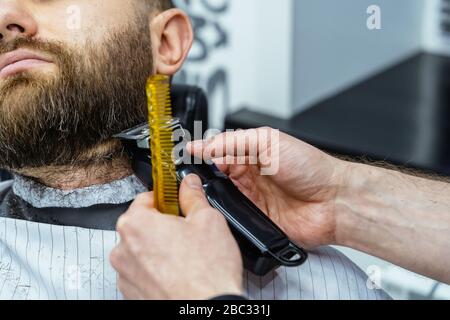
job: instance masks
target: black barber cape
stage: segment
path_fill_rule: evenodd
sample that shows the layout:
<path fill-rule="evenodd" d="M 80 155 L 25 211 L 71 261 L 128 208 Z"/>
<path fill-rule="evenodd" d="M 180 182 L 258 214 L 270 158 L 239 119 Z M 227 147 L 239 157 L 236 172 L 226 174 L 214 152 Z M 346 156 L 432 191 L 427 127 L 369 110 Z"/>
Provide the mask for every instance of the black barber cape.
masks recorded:
<path fill-rule="evenodd" d="M 0 299 L 29 299 L 110 300 L 122 298 L 117 286 L 117 275 L 109 263 L 110 253 L 120 240 L 117 234 L 114 230 L 118 217 L 128 209 L 130 203 L 118 205 L 104 205 L 100 204 L 85 208 L 35 208 L 15 194 L 12 189 L 12 182 L 0 183 Z M 276 300 L 297 299 L 304 300 L 317 299 L 346 300 L 350 299 L 377 300 L 390 298 L 380 288 L 369 288 L 367 275 L 339 251 L 329 247 L 323 247 L 309 254 L 309 261 L 298 268 L 288 268 L 282 267 L 264 277 L 255 276 L 248 272 L 244 272 L 244 286 L 246 294 L 251 300 Z M 113 194 L 113 199 L 134 186 L 132 185 L 118 189 L 120 194 Z M 90 192 L 88 196 L 94 194 L 94 199 L 104 193 L 98 190 Z M 26 189 L 23 196 L 33 193 L 36 189 Z M 39 192 L 33 199 L 40 201 Z M 238 297 L 224 297 L 228 299 L 235 299 Z"/>
<path fill-rule="evenodd" d="M 23 220 L 40 223 L 64 226 L 71 226 L 90 229 L 107 230 L 114 231 L 118 219 L 129 207 L 131 202 L 125 204 L 115 205 L 96 205 L 86 208 L 35 208 L 13 193 L 12 188 L 12 181 L 0 183 L 0 217 Z"/>

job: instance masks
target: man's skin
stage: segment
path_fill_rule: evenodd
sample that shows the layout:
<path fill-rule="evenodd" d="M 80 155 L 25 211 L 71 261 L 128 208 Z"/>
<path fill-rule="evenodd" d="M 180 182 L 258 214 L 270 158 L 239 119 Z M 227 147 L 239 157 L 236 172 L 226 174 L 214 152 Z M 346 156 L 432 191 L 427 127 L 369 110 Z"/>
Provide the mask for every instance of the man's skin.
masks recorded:
<path fill-rule="evenodd" d="M 46 1 L 11 0 L 0 0 L 0 44 L 3 46 L 20 38 L 27 38 L 38 41 L 46 41 L 63 46 L 69 52 L 82 53 L 88 43 L 95 43 L 99 50 L 106 39 L 113 31 L 120 32 L 121 28 L 125 30 L 131 22 L 136 22 L 136 10 L 145 13 L 145 3 L 156 3 L 151 0 L 135 0 L 131 1 L 115 0 L 80 0 L 75 2 L 70 0 Z M 131 175 L 132 171 L 127 161 L 119 157 L 99 163 L 98 158 L 107 158 L 118 145 L 112 141 L 103 141 L 79 155 L 80 163 L 76 161 L 62 165 L 49 164 L 37 167 L 8 167 L 9 170 L 33 178 L 46 186 L 68 190 L 106 183 Z M 142 39 L 142 41 L 151 41 L 152 52 L 148 52 L 148 57 L 152 56 L 153 65 L 148 66 L 147 74 L 154 73 L 172 76 L 181 68 L 191 47 L 193 40 L 192 28 L 188 17 L 183 11 L 176 9 L 167 10 L 162 12 L 148 9 L 147 18 L 140 27 L 149 29 L 150 39 Z M 56 57 L 46 51 L 30 50 L 49 62 L 34 64 L 11 73 L 0 73 L 0 94 L 13 94 L 17 97 L 31 95 L 34 89 L 30 86 L 24 87 L 4 88 L 5 83 L 14 76 L 21 74 L 45 81 L 60 77 L 60 67 L 55 63 Z M 80 29 L 67 26 L 73 17 L 74 11 L 67 10 L 75 5 L 79 9 Z M 12 101 L 11 104 L 20 109 L 21 101 Z M 10 112 L 12 117 L 21 110 L 14 110 L 1 112 Z M 90 61 L 81 61 L 89 68 Z M 45 125 L 44 118 L 41 123 Z M 117 63 L 111 60 L 111 64 Z M 121 94 L 127 96 L 127 92 Z"/>
<path fill-rule="evenodd" d="M 247 194 L 294 238 L 310 247 L 330 243 L 342 243 L 374 253 L 417 271 L 448 281 L 448 262 L 442 252 L 448 252 L 448 204 L 444 198 L 446 185 L 363 167 L 346 165 L 308 146 L 284 137 L 288 147 L 281 159 L 283 169 L 289 166 L 289 172 L 279 177 L 263 178 L 254 174 L 255 167 L 230 167 L 228 172 L 243 191 Z M 235 243 L 223 219 L 201 199 L 201 190 L 194 182 L 195 187 L 184 187 L 181 193 L 182 205 L 189 218 L 168 218 L 145 206 L 134 206 L 118 224 L 123 241 L 111 258 L 120 273 L 120 282 L 126 297 L 208 298 L 220 294 L 236 294 L 240 292 L 242 263 Z M 75 5 L 79 8 L 81 23 L 79 29 L 68 28 L 68 8 L 75 3 L 69 0 L 48 1 L 0 0 L 0 33 L 1 55 L 9 53 L 7 45 L 20 38 L 49 42 L 60 45 L 69 52 L 83 53 L 87 43 L 96 43 L 99 49 L 111 30 L 119 31 L 135 20 L 136 3 L 142 0 L 78 0 Z M 8 165 L 8 169 L 36 180 L 44 185 L 58 189 L 70 190 L 111 182 L 133 174 L 125 158 L 110 158 L 117 146 L 114 141 L 101 141 L 83 152 L 69 163 L 14 167 Z M 143 27 L 148 27 L 152 44 L 152 64 L 147 71 L 171 76 L 180 69 L 192 44 L 192 29 L 185 12 L 175 9 L 162 12 L 149 10 Z M 12 115 L 13 120 L 21 120 L 24 128 L 31 119 L 21 108 L 36 88 L 31 86 L 4 87 L 11 77 L 23 75 L 42 85 L 60 76 L 60 66 L 55 63 L 57 57 L 44 50 L 30 50 L 45 60 L 14 71 L 0 72 L 0 98 L 11 98 L 1 111 L 3 116 Z M 19 122 L 6 121 L 10 130 L 20 137 Z M 141 271 L 130 277 L 125 263 Z M 174 252 L 179 253 L 178 264 L 166 257 Z M 90 61 L 87 57 L 76 62 L 89 68 Z M 148 227 L 159 230 L 155 237 L 147 235 Z M 401 218 L 401 214 L 408 215 L 407 223 L 398 223 L 396 217 Z M 56 132 L 52 136 L 60 134 L 76 136 L 77 132 Z M 37 120 L 46 127 L 49 116 Z M 200 199 L 191 205 L 185 203 L 189 198 Z M 152 288 L 143 281 L 154 279 Z M 134 211 L 147 211 L 153 215 L 138 214 Z M 4 146 L 2 152 L 11 151 L 10 146 Z M 372 234 L 384 236 L 376 241 Z M 402 185 L 399 189 L 391 190 L 396 184 Z M 297 228 L 290 228 L 291 223 L 297 224 Z M 20 147 L 33 148 L 25 143 Z M 388 213 L 382 216 L 379 208 Z M 40 159 L 22 159 L 26 162 Z M 59 145 L 66 145 L 63 138 Z M 384 199 L 381 195 L 393 195 Z M 164 226 L 170 226 L 170 234 Z M 175 235 L 179 241 L 171 241 Z M 200 284 L 192 289 L 192 283 Z M 356 191 L 359 197 L 353 200 Z M 205 241 L 205 232 L 210 238 Z M 182 251 L 177 244 L 183 244 Z M 208 234 L 206 230 L 216 230 Z M 393 203 L 382 202 L 386 199 Z"/>
<path fill-rule="evenodd" d="M 385 169 L 347 162 L 334 158 L 288 135 L 280 134 L 279 142 L 272 144 L 259 140 L 258 136 L 270 137 L 269 133 L 262 135 L 249 131 L 221 134 L 212 140 L 195 142 L 187 146 L 191 153 L 206 160 L 214 159 L 220 169 L 230 177 L 237 186 L 294 240 L 309 248 L 324 245 L 340 245 L 350 247 L 374 255 L 411 270 L 444 282 L 450 283 L 450 206 L 450 188 L 448 183 L 428 180 Z M 225 254 L 220 254 L 224 239 L 229 242 L 230 233 L 225 226 L 225 222 L 216 218 L 218 213 L 209 208 L 203 196 L 197 191 L 191 202 L 197 201 L 198 212 L 210 212 L 209 218 L 215 231 L 203 242 L 205 234 L 193 232 L 194 226 L 182 218 L 169 218 L 141 205 L 132 207 L 120 222 L 119 231 L 126 240 L 112 254 L 112 262 L 124 279 L 122 284 L 131 298 L 179 298 L 179 292 L 183 293 L 182 297 L 209 298 L 234 291 L 219 281 L 213 276 L 226 277 L 235 284 L 240 279 L 232 276 L 241 265 L 232 244 Z M 269 158 L 260 158 L 259 165 L 240 165 L 236 160 L 237 150 L 246 150 L 239 158 L 249 156 L 249 151 L 258 149 L 258 155 L 271 154 Z M 195 210 L 185 204 L 191 191 L 184 183 L 180 200 L 188 215 L 195 216 Z M 280 164 L 278 174 L 271 176 L 261 176 L 261 167 L 271 166 L 274 161 Z M 145 229 L 161 230 L 169 219 L 173 224 L 171 233 L 159 233 L 151 237 L 145 234 Z M 188 264 L 184 274 L 179 272 L 188 260 L 195 261 L 195 273 Z M 157 290 L 146 286 L 148 279 L 157 279 Z M 173 261 L 165 258 L 176 252 L 179 260 Z M 152 194 L 146 194 L 141 199 L 152 200 Z M 257 133 L 273 130 L 269 128 L 260 128 Z M 126 263 L 133 265 L 132 271 L 126 270 Z M 197 289 L 191 284 L 203 280 Z M 266 146 L 273 149 L 280 152 L 270 152 Z M 168 243 L 172 243 L 170 247 L 161 248 Z M 182 234 L 190 234 L 185 239 Z"/>

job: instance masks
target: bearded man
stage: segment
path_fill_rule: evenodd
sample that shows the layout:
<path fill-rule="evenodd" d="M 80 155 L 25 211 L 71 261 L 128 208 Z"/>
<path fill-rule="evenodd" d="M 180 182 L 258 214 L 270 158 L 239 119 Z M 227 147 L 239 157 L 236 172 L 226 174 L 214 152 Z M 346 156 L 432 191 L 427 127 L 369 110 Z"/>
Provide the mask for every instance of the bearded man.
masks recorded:
<path fill-rule="evenodd" d="M 145 87 L 147 76 L 155 73 L 172 76 L 182 67 L 193 41 L 192 29 L 187 15 L 168 0 L 78 0 L 74 11 L 71 0 L 49 1 L 0 0 L 0 167 L 13 174 L 13 180 L 0 184 L 0 299 L 122 299 L 116 274 L 109 262 L 108 256 L 119 241 L 115 229 L 117 221 L 138 195 L 146 190 L 133 174 L 130 164 L 119 141 L 111 138 L 115 134 L 144 122 L 147 118 Z M 309 262 L 300 268 L 278 270 L 261 279 L 245 272 L 242 290 L 249 298 L 302 299 L 366 299 L 387 298 L 382 291 L 368 289 L 365 275 L 345 257 L 331 248 L 323 248 L 311 253 Z M 71 16 L 66 13 L 79 14 L 79 26 L 67 23 Z"/>

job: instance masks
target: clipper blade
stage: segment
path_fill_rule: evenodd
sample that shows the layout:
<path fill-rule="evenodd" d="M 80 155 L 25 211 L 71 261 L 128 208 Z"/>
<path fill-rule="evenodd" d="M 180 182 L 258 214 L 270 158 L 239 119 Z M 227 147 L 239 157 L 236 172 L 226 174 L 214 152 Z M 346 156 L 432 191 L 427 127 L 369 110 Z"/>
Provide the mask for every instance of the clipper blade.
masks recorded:
<path fill-rule="evenodd" d="M 154 75 L 149 78 L 147 82 L 147 88 L 149 123 L 151 134 L 152 174 L 154 187 L 155 207 L 162 213 L 173 215 L 179 215 L 178 194 L 178 184 L 176 176 L 176 167 L 172 157 L 174 147 L 173 136 L 173 130 L 171 126 L 173 118 L 170 91 L 170 78 L 162 75 Z"/>

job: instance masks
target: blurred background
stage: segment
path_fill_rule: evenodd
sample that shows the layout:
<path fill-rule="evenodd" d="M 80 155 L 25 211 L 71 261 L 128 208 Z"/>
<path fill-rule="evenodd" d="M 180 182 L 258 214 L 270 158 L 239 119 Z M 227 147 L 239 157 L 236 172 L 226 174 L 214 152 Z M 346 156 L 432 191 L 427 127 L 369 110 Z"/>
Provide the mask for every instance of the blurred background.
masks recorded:
<path fill-rule="evenodd" d="M 450 176 L 450 103 L 450 0 L 442 0 L 200 0 L 196 1 L 178 0 L 177 5 L 189 13 L 194 24 L 196 40 L 188 62 L 175 81 L 201 86 L 209 95 L 211 126 L 220 129 L 242 129 L 269 125 L 293 135 L 329 152 L 372 160 L 383 160 L 394 164 Z M 450 287 L 401 269 L 383 261 L 352 250 L 338 248 L 343 251 L 396 299 L 450 299 Z"/>
<path fill-rule="evenodd" d="M 382 160 L 395 164 L 442 175 L 450 176 L 450 103 L 450 0 L 177 0 L 176 4 L 190 14 L 194 27 L 196 39 L 189 60 L 174 81 L 202 87 L 209 96 L 211 128 L 230 129 L 272 126 L 306 141 L 328 152 L 373 160 Z M 401 269 L 386 262 L 349 249 L 339 248 L 368 273 L 376 285 L 380 285 L 395 299 L 450 299 L 450 287 Z M 7 178 L 7 174 L 0 172 L 0 181 Z"/>

